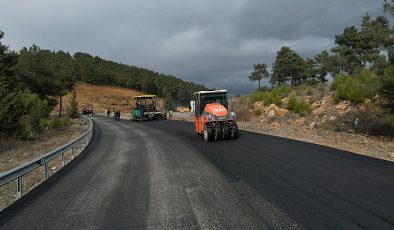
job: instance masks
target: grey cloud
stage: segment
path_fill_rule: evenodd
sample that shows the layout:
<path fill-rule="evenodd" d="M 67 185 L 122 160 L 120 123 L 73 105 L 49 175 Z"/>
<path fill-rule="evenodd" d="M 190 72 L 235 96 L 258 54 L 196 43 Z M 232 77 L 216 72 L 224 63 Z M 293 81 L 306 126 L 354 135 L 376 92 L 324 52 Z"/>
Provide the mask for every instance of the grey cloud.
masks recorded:
<path fill-rule="evenodd" d="M 346 26 L 360 24 L 362 15 L 368 12 L 372 15 L 382 14 L 382 1 L 370 0 L 334 0 L 330 1 L 320 0 L 235 0 L 231 1 L 225 0 L 204 1 L 196 0 L 181 1 L 177 0 L 149 0 L 145 1 L 135 0 L 126 0 L 108 1 L 104 0 L 66 1 L 39 0 L 35 1 L 9 0 L 2 4 L 6 10 L 0 16 L 0 29 L 5 31 L 4 43 L 16 50 L 34 43 L 44 48 L 74 52 L 79 51 L 86 52 L 119 62 L 144 67 L 167 74 L 174 74 L 186 80 L 202 83 L 212 88 L 227 88 L 234 93 L 250 92 L 258 85 L 249 81 L 247 77 L 252 69 L 253 63 L 264 62 L 270 66 L 273 62 L 277 51 L 282 46 L 289 46 L 304 57 L 311 57 L 322 50 L 332 47 L 335 34 L 341 33 Z"/>

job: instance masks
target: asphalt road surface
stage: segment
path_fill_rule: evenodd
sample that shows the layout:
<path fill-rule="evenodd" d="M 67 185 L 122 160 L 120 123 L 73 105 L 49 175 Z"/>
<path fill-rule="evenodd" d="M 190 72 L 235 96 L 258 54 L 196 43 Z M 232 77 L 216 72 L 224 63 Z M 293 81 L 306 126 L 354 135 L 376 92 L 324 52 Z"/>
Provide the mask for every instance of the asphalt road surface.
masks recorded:
<path fill-rule="evenodd" d="M 306 143 L 243 131 L 239 139 L 207 143 L 203 142 L 202 137 L 194 134 L 192 123 L 176 121 L 154 121 L 141 124 L 128 121 L 117 122 L 98 116 L 95 120 L 94 137 L 83 154 L 48 180 L 8 208 L 0 212 L 0 229 L 394 229 L 394 167 L 393 163 Z"/>

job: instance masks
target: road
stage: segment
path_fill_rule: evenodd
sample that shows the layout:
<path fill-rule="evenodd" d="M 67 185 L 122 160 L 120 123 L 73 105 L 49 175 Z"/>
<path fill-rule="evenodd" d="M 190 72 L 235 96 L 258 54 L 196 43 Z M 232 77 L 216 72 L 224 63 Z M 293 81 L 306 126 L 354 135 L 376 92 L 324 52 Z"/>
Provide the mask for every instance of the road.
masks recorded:
<path fill-rule="evenodd" d="M 0 229 L 7 229 L 394 229 L 394 163 L 384 161 L 307 143 L 243 131 L 237 140 L 204 143 L 202 137 L 194 134 L 192 123 L 177 121 L 154 121 L 141 124 L 128 121 L 117 122 L 101 117 L 95 117 L 94 137 L 84 153 L 41 185 L 8 208 L 0 212 Z"/>

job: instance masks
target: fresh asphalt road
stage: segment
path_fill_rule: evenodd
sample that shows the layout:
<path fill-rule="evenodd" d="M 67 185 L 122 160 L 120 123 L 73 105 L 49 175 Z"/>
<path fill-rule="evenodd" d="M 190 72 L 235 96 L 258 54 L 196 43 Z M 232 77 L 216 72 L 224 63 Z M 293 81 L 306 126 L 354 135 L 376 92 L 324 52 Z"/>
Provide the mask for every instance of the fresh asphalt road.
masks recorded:
<path fill-rule="evenodd" d="M 195 134 L 191 123 L 176 121 L 154 121 L 141 124 L 128 121 L 117 122 L 99 116 L 95 120 L 94 136 L 84 153 L 41 185 L 8 208 L 0 212 L 0 229 L 305 229 L 394 229 L 394 164 L 317 145 L 243 131 L 239 139 L 205 143 L 201 137 Z"/>

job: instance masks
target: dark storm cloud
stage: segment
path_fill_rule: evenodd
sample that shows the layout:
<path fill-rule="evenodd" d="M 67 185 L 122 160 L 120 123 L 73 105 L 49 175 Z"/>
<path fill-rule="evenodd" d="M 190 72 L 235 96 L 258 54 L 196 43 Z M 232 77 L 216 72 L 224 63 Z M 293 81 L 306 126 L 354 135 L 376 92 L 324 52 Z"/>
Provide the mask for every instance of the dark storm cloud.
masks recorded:
<path fill-rule="evenodd" d="M 282 46 L 289 46 L 304 57 L 310 57 L 324 49 L 329 49 L 333 44 L 334 35 L 341 33 L 346 26 L 360 24 L 362 16 L 367 12 L 374 16 L 382 13 L 382 1 L 376 0 L 260 0 L 215 0 L 211 1 L 191 0 L 182 1 L 178 0 L 149 0 L 119 1 L 91 0 L 79 1 L 75 0 L 61 1 L 46 0 L 36 1 L 9 0 L 2 4 L 4 8 L 0 17 L 0 30 L 4 30 L 6 36 L 3 42 L 9 45 L 11 49 L 16 50 L 34 43 L 48 49 L 86 52 L 119 62 L 149 68 L 155 71 L 176 75 L 186 80 L 202 83 L 211 88 L 228 88 L 232 93 L 247 92 L 257 87 L 246 78 L 252 69 L 253 63 L 264 62 L 270 66 L 274 60 L 277 51 Z"/>

